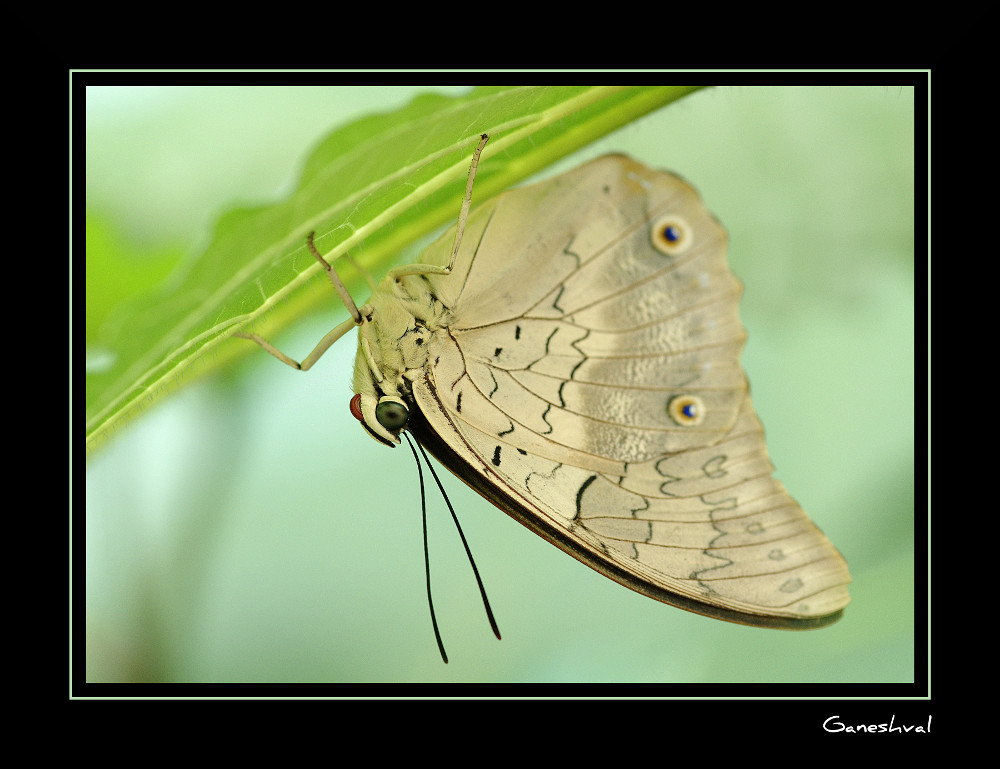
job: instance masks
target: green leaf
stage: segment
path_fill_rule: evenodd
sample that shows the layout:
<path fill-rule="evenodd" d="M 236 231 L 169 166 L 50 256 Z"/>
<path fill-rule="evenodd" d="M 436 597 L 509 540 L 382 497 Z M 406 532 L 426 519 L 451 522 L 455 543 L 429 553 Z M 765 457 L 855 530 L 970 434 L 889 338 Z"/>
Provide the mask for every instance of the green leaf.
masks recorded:
<path fill-rule="evenodd" d="M 196 258 L 189 259 L 153 292 L 139 282 L 125 281 L 97 242 L 88 241 L 87 265 L 88 363 L 86 398 L 88 452 L 147 406 L 196 376 L 224 369 L 238 356 L 259 352 L 259 348 L 231 334 L 249 326 L 269 337 L 320 302 L 331 302 L 331 292 L 309 290 L 305 285 L 322 273 L 304 245 L 307 233 L 315 231 L 317 246 L 330 262 L 350 250 L 366 268 L 377 275 L 403 247 L 457 216 L 472 152 L 482 132 L 491 135 L 476 177 L 474 203 L 486 199 L 601 136 L 696 89 L 692 87 L 536 87 L 481 87 L 462 97 L 421 96 L 395 112 L 365 117 L 332 132 L 307 159 L 297 189 L 278 205 L 230 210 L 219 219 L 208 247 Z M 108 294 L 96 287 L 119 286 L 119 305 L 108 311 Z M 352 292 L 361 283 L 354 270 L 337 265 Z"/>

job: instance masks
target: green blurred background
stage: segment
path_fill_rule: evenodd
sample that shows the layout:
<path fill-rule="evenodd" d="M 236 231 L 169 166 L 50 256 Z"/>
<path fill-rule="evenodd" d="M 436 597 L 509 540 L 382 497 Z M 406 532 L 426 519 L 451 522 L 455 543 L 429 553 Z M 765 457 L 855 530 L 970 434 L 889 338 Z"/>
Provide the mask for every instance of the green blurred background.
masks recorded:
<path fill-rule="evenodd" d="M 748 628 L 699 617 L 650 600 L 609 581 L 525 530 L 445 471 L 442 477 L 463 523 L 505 640 L 493 639 L 459 540 L 435 489 L 428 493 L 435 606 L 451 664 L 441 664 L 425 602 L 417 470 L 407 449 L 388 450 L 368 438 L 348 413 L 354 334 L 337 344 L 308 374 L 296 373 L 255 349 L 229 376 L 198 381 L 149 410 L 90 459 L 86 480 L 87 681 L 310 682 L 911 682 L 915 675 L 914 600 L 924 600 L 914 567 L 914 498 L 914 94 L 908 87 L 881 87 L 741 87 L 700 91 L 588 147 L 544 174 L 551 175 L 606 152 L 623 152 L 689 179 L 730 233 L 732 269 L 746 286 L 741 311 L 750 337 L 743 358 L 778 477 L 847 558 L 853 575 L 852 601 L 840 623 L 824 630 L 796 633 Z M 400 107 L 418 92 L 463 93 L 465 88 L 361 87 L 92 87 L 87 92 L 87 209 L 140 260 L 203 247 L 217 215 L 234 204 L 265 204 L 290 190 L 308 149 L 332 128 L 361 115 Z M 299 360 L 345 313 L 331 289 L 329 308 L 271 341 Z"/>

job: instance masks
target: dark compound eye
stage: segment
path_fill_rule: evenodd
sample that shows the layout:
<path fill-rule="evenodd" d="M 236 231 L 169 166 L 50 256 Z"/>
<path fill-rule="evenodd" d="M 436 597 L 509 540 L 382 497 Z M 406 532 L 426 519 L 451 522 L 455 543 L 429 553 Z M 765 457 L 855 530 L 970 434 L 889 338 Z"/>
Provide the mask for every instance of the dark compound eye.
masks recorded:
<path fill-rule="evenodd" d="M 380 425 L 391 431 L 396 431 L 402 428 L 407 424 L 408 418 L 408 411 L 405 405 L 396 401 L 384 400 L 377 405 L 375 412 L 376 418 Z"/>

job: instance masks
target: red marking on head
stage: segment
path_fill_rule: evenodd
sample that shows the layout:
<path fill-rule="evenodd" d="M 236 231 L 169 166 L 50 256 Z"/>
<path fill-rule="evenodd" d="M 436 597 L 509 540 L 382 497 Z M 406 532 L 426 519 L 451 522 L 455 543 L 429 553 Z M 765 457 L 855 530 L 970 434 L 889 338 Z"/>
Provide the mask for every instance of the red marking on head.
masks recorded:
<path fill-rule="evenodd" d="M 349 406 L 351 414 L 359 421 L 364 422 L 364 418 L 362 414 L 360 405 L 361 395 L 360 393 L 354 395 L 350 402 L 350 406 Z"/>

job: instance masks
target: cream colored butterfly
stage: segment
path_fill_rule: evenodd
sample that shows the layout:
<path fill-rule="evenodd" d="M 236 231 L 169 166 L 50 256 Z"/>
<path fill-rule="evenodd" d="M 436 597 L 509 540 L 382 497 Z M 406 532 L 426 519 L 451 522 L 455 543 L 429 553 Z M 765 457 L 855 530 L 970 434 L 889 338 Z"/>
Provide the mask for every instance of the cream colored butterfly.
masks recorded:
<path fill-rule="evenodd" d="M 502 194 L 468 213 L 473 179 L 485 136 L 475 154 L 459 223 L 411 265 L 392 269 L 360 311 L 316 249 L 312 249 L 354 316 L 329 334 L 300 366 L 256 335 L 247 335 L 284 362 L 305 371 L 348 328 L 360 326 L 351 410 L 374 439 L 393 447 L 404 429 L 475 490 L 525 526 L 604 575 L 651 598 L 719 619 L 773 628 L 811 629 L 835 622 L 848 602 L 849 573 L 844 559 L 772 475 L 772 468 L 739 359 L 746 335 L 736 312 L 741 287 L 727 266 L 725 232 L 686 182 L 620 155 L 607 155 L 553 179 Z"/>

